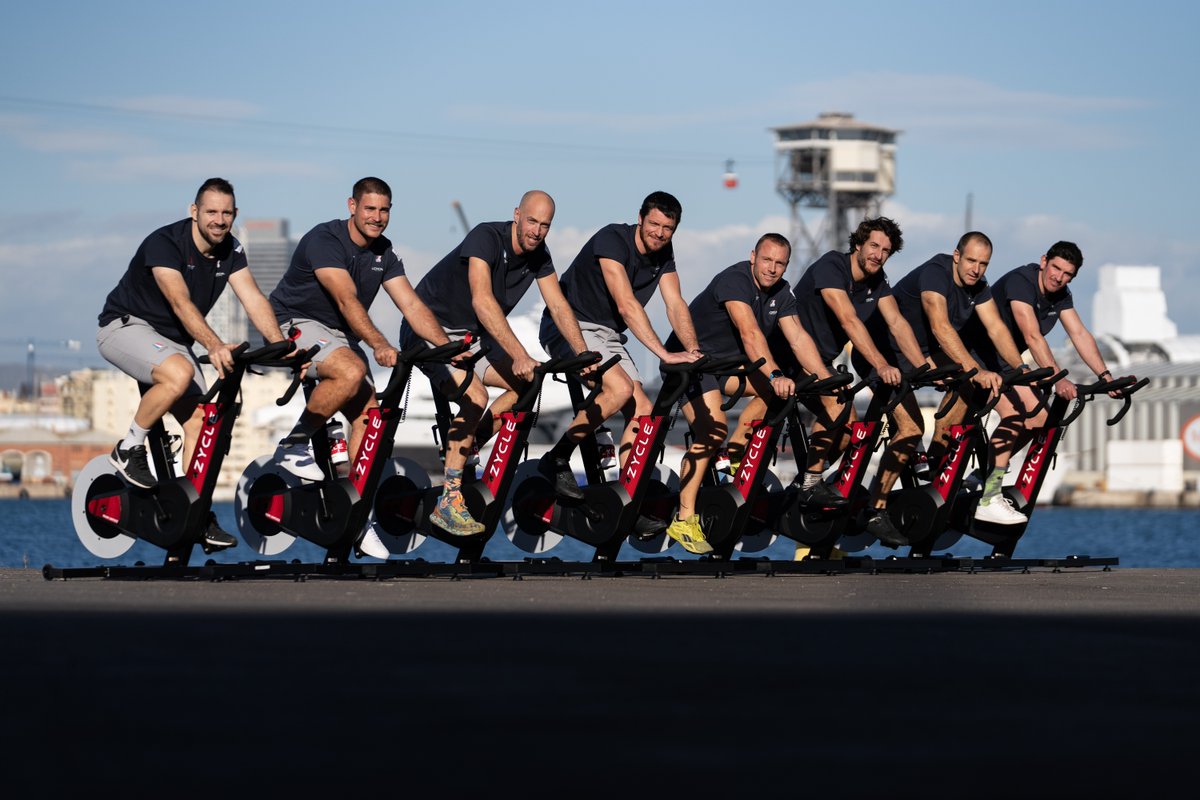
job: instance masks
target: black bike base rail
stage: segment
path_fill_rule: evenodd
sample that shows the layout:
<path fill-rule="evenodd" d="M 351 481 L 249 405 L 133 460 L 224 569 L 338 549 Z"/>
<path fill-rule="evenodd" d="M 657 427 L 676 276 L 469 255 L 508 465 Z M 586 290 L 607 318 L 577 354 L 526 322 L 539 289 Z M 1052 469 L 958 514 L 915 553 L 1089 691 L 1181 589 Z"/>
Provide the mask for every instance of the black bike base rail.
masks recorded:
<path fill-rule="evenodd" d="M 1106 572 L 1119 565 L 1118 557 L 1074 555 L 1057 558 L 1008 558 L 1000 557 L 964 558 L 937 554 L 926 557 L 893 556 L 880 558 L 849 556 L 833 559 L 807 558 L 797 561 L 745 557 L 728 560 L 654 557 L 631 561 L 564 561 L 557 558 L 527 558 L 521 561 L 430 562 L 419 559 L 392 560 L 373 563 L 306 563 L 298 561 L 261 561 L 180 566 L 135 564 L 131 566 L 56 567 L 48 563 L 41 570 L 46 581 L 91 578 L 111 580 L 170 580 L 219 581 L 269 578 L 305 581 L 311 578 L 385 580 L 407 578 L 507 578 L 515 580 L 538 576 L 594 578 L 644 577 L 654 579 L 681 576 L 724 578 L 742 576 L 834 575 L 851 574 L 913 574 L 1010 572 L 1028 573 L 1036 569 L 1055 573 L 1096 567 Z"/>

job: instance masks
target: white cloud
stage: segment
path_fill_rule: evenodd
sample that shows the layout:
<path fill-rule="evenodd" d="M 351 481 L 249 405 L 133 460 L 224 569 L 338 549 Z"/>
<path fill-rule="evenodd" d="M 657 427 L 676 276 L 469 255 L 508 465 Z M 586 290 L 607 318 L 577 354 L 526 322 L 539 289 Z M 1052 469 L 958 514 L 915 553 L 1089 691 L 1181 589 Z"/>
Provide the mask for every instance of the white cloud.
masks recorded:
<path fill-rule="evenodd" d="M 214 151 L 207 153 L 161 153 L 129 155 L 106 161 L 77 161 L 68 165 L 69 172 L 79 179 L 97 180 L 134 181 L 144 179 L 188 180 L 201 179 L 213 174 L 235 174 L 241 177 L 299 177 L 304 178 L 323 177 L 335 174 L 333 170 L 316 162 L 280 160 L 256 156 L 247 153 Z"/>
<path fill-rule="evenodd" d="M 55 129 L 46 121 L 30 115 L 0 115 L 0 132 L 9 136 L 20 146 L 37 152 L 52 153 L 84 153 L 133 152 L 147 146 L 150 140 L 144 137 L 112 131 L 86 127 L 72 127 L 68 129 Z"/>
<path fill-rule="evenodd" d="M 862 121 L 888 125 L 933 142 L 978 146 L 982 144 L 1016 148 L 1053 149 L 1072 148 L 1105 149 L 1124 147 L 1133 143 L 1129 135 L 1114 128 L 1104 115 L 1136 111 L 1150 106 L 1144 99 L 1116 96 L 1081 96 L 1009 88 L 978 79 L 956 75 L 894 73 L 885 71 L 858 73 L 798 84 L 782 92 L 787 106 L 831 111 L 853 107 Z"/>
<path fill-rule="evenodd" d="M 448 119 L 460 123 L 501 124 L 516 125 L 526 129 L 549 128 L 585 128 L 598 131 L 643 134 L 738 120 L 744 110 L 728 107 L 682 114 L 622 114 L 585 111 L 564 111 L 552 109 L 536 109 L 528 110 L 505 105 L 460 105 L 447 108 Z"/>
<path fill-rule="evenodd" d="M 244 101 L 225 98 L 206 98 L 176 95 L 156 95 L 115 100 L 111 103 L 115 108 L 143 113 L 178 116 L 194 116 L 226 120 L 255 118 L 261 115 L 262 109 L 257 105 Z"/>

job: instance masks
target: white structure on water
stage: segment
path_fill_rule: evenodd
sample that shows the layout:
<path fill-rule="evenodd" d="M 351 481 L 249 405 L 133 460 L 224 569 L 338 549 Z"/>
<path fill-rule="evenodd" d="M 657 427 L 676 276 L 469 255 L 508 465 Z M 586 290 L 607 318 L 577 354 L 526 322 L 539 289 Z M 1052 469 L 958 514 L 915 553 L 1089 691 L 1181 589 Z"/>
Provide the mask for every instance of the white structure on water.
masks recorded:
<path fill-rule="evenodd" d="M 1195 484 L 1200 468 L 1200 454 L 1184 446 L 1190 422 L 1200 435 L 1200 336 L 1179 336 L 1176 324 L 1167 316 L 1167 300 L 1160 284 L 1161 270 L 1156 266 L 1103 265 L 1099 269 L 1099 288 L 1093 299 L 1091 327 L 1107 363 L 1116 375 L 1132 374 L 1150 379 L 1150 384 L 1136 394 L 1130 411 L 1118 425 L 1110 427 L 1105 422 L 1119 411 L 1121 402 L 1105 397 L 1097 398 L 1070 429 L 1062 450 L 1073 455 L 1073 469 L 1103 481 L 1104 488 L 1178 492 Z M 1092 375 L 1068 343 L 1058 355 L 1060 364 L 1071 371 L 1073 379 L 1086 383 Z"/>

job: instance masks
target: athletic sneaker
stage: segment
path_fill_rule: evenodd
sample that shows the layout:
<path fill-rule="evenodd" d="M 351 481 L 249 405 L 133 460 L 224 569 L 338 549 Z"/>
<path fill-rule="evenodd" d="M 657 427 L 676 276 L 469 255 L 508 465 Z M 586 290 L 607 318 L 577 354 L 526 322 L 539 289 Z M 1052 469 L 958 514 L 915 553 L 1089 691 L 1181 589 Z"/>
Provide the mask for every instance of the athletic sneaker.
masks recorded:
<path fill-rule="evenodd" d="M 1013 507 L 1010 498 L 1002 494 L 995 497 L 986 505 L 981 502 L 977 507 L 974 518 L 976 520 L 1002 525 L 1011 525 L 1027 523 L 1028 517 Z"/>
<path fill-rule="evenodd" d="M 280 442 L 274 457 L 276 463 L 294 476 L 311 481 L 320 481 L 325 479 L 325 475 L 315 460 L 307 441 L 290 443 L 286 439 Z"/>
<path fill-rule="evenodd" d="M 148 463 L 147 448 L 143 445 L 136 445 L 127 449 L 121 449 L 119 441 L 114 447 L 109 457 L 110 464 L 132 485 L 146 489 L 151 488 L 157 483 L 149 468 Z"/>
<path fill-rule="evenodd" d="M 652 539 L 665 530 L 669 524 L 664 520 L 646 515 L 639 515 L 634 525 L 633 537 L 640 541 L 647 541 Z"/>
<path fill-rule="evenodd" d="M 799 503 L 804 506 L 823 508 L 842 508 L 848 504 L 848 499 L 830 485 L 823 480 L 819 481 L 812 486 L 806 489 L 800 486 L 801 477 L 792 482 L 799 488 L 797 498 Z"/>
<path fill-rule="evenodd" d="M 468 536 L 482 532 L 485 526 L 474 519 L 466 508 L 461 492 L 451 495 L 443 493 L 429 517 L 431 523 L 453 535 L 460 536 Z"/>
<path fill-rule="evenodd" d="M 874 509 L 870 514 L 864 527 L 866 531 L 872 535 L 883 545 L 893 549 L 911 545 L 910 541 L 895 527 L 886 509 Z"/>
<path fill-rule="evenodd" d="M 666 530 L 668 536 L 678 542 L 690 553 L 699 554 L 711 553 L 713 549 L 706 539 L 701 528 L 698 515 L 694 514 L 684 520 L 674 519 Z"/>
<path fill-rule="evenodd" d="M 203 549 L 209 553 L 238 545 L 237 539 L 221 528 L 216 518 L 215 513 L 210 511 L 208 523 L 203 542 Z"/>
<path fill-rule="evenodd" d="M 356 552 L 360 557 L 365 555 L 384 560 L 389 558 L 390 552 L 379 537 L 372 525 L 365 526 L 363 534 L 359 540 L 355 545 Z"/>
<path fill-rule="evenodd" d="M 575 478 L 568 460 L 553 457 L 548 454 L 539 461 L 538 468 L 539 473 L 551 483 L 556 494 L 560 497 L 573 500 L 584 500 L 584 495 Z"/>

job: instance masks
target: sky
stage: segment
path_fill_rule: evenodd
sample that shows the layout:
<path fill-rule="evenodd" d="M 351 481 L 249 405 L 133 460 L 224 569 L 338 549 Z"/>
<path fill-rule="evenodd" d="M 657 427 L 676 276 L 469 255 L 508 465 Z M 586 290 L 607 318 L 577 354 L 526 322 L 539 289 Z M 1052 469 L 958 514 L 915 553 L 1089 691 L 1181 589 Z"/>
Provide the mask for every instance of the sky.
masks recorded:
<path fill-rule="evenodd" d="M 904 227 L 905 247 L 886 265 L 893 282 L 937 252 L 950 252 L 964 229 L 968 195 L 974 224 L 996 243 L 989 278 L 1036 259 L 1059 238 L 1078 242 L 1086 258 L 1074 288 L 1082 317 L 1089 323 L 1097 266 L 1108 263 L 1159 265 L 1170 314 L 1182 334 L 1200 334 L 1200 286 L 1188 277 L 1200 266 L 1200 246 L 1188 222 L 1200 172 L 1196 149 L 1200 64 L 1193 38 L 1200 12 L 1185 2 L 1014 2 L 979 5 L 945 2 L 745 2 L 411 3 L 342 6 L 311 2 L 43 2 L 7 8 L 0 38 L 0 362 L 21 360 L 29 337 L 49 359 L 62 339 L 82 340 L 80 359 L 94 360 L 96 316 L 143 237 L 184 215 L 199 183 L 216 174 L 234 182 L 241 218 L 286 217 L 296 238 L 317 223 L 344 216 L 350 186 L 365 174 L 385 178 L 395 193 L 389 236 L 415 282 L 465 235 L 451 204 L 458 200 L 471 223 L 508 218 L 525 189 L 547 189 L 559 205 L 548 243 L 561 272 L 595 230 L 610 222 L 634 222 L 642 197 L 659 188 L 679 196 L 685 213 L 674 243 L 685 297 L 699 294 L 714 273 L 747 256 L 758 234 L 788 230 L 788 207 L 777 193 L 772 127 L 811 120 L 824 111 L 843 111 L 872 124 L 899 130 L 896 191 L 883 208 Z M 733 191 L 721 183 L 730 158 L 740 179 Z M 652 318 L 665 338 L 661 304 L 652 300 Z M 785 277 L 794 282 L 807 265 L 796 259 Z"/>

